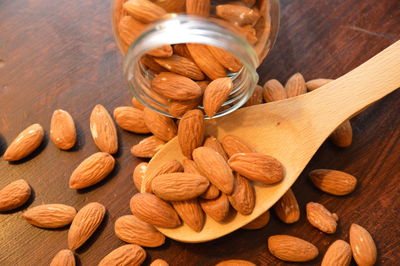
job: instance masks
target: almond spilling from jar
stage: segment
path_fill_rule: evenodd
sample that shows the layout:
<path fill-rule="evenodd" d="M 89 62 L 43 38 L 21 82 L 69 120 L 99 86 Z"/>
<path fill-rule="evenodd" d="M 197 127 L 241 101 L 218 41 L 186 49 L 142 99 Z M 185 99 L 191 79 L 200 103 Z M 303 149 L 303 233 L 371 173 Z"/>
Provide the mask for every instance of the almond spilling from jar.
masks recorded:
<path fill-rule="evenodd" d="M 210 15 L 211 1 L 209 0 L 186 0 L 186 13 L 191 15 L 195 15 L 208 17 Z"/>
<path fill-rule="evenodd" d="M 125 46 L 124 50 L 126 52 L 131 43 L 135 41 L 136 39 L 141 33 L 145 28 L 146 26 L 147 25 L 143 24 L 130 16 L 123 16 L 119 22 L 118 27 L 118 32 L 121 39 L 124 42 Z"/>
<path fill-rule="evenodd" d="M 201 97 L 198 98 L 193 100 L 185 101 L 170 101 L 169 105 L 168 106 L 168 110 L 169 114 L 177 118 L 182 116 L 187 112 L 193 109 L 195 109 L 200 105 L 201 101 Z"/>
<path fill-rule="evenodd" d="M 75 266 L 76 264 L 74 253 L 70 250 L 68 249 L 64 249 L 60 251 L 59 251 L 52 260 L 50 264 L 50 266 Z"/>
<path fill-rule="evenodd" d="M 115 221 L 114 230 L 117 237 L 123 241 L 128 243 L 135 244 L 145 247 L 157 247 L 163 245 L 165 241 L 165 236 L 162 234 L 152 225 L 143 221 L 137 217 L 133 215 L 126 215 L 120 217 Z"/>
<path fill-rule="evenodd" d="M 368 231 L 364 228 L 357 224 L 352 224 L 350 228 L 350 233 L 349 235 L 351 248 L 352 250 L 353 256 L 358 265 L 373 265 L 376 263 L 377 255 L 377 251 L 375 243 L 372 237 Z"/>
<path fill-rule="evenodd" d="M 181 150 L 183 154 L 188 158 L 192 158 L 192 152 L 198 147 L 202 145 L 204 139 L 205 127 L 204 116 L 202 110 L 192 110 L 185 113 L 180 122 L 178 129 L 178 139 Z"/>
<path fill-rule="evenodd" d="M 167 72 L 167 69 L 164 68 L 155 61 L 153 57 L 148 55 L 145 55 L 141 57 L 140 62 L 152 72 L 154 73 L 152 74 L 158 74 L 162 72 Z M 133 105 L 137 108 L 139 108 L 136 105 L 136 104 Z M 144 105 L 143 108 L 140 108 L 142 111 L 144 109 Z M 140 107 L 140 104 L 139 105 Z"/>
<path fill-rule="evenodd" d="M 357 179 L 353 176 L 344 172 L 335 170 L 323 169 L 317 169 L 310 172 L 309 176 L 312 182 L 316 187 L 325 192 L 333 195 L 342 196 L 346 195 L 352 192 L 355 188 L 357 183 Z"/>
<path fill-rule="evenodd" d="M 143 193 L 152 193 L 152 187 L 151 189 L 152 182 L 154 178 L 160 175 L 172 173 L 181 172 L 183 171 L 183 168 L 180 162 L 176 160 L 172 160 L 166 162 L 162 164 L 158 167 L 153 170 L 152 172 L 145 176 L 145 177 L 142 181 L 142 185 L 140 191 Z"/>
<path fill-rule="evenodd" d="M 173 49 L 171 45 L 165 44 L 167 45 L 163 45 L 149 51 L 148 52 L 147 54 L 151 56 L 156 57 L 162 58 L 171 57 L 173 54 Z"/>
<path fill-rule="evenodd" d="M 272 255 L 282 260 L 292 262 L 306 262 L 312 260 L 317 257 L 319 253 L 317 248 L 309 242 L 299 238 L 287 235 L 275 235 L 268 238 L 268 248 Z"/>
<path fill-rule="evenodd" d="M 255 193 L 253 187 L 247 179 L 236 173 L 235 178 L 235 182 L 233 191 L 231 195 L 228 195 L 229 202 L 235 210 L 244 215 L 248 215 L 252 213 L 255 205 Z"/>
<path fill-rule="evenodd" d="M 337 240 L 331 244 L 325 254 L 322 261 L 321 266 L 349 266 L 352 258 L 352 253 L 350 245 L 346 242 L 342 240 Z"/>
<path fill-rule="evenodd" d="M 229 208 L 230 206 L 229 201 L 226 195 L 222 193 L 221 193 L 219 197 L 215 199 L 208 200 L 204 199 L 200 199 L 200 204 L 205 213 L 213 219 L 218 222 L 220 222 L 224 221 L 227 217 L 229 213 Z"/>
<path fill-rule="evenodd" d="M 264 92 L 263 97 L 265 102 L 271 102 L 276 101 L 283 100 L 288 98 L 287 92 L 283 86 L 279 81 L 275 79 L 271 79 L 264 84 L 263 89 L 264 87 Z"/>
<path fill-rule="evenodd" d="M 138 245 L 132 244 L 127 244 L 129 245 L 124 245 L 112 251 L 101 260 L 98 266 L 104 266 L 119 265 L 123 266 L 136 265 L 141 265 L 146 258 L 146 251 Z"/>
<path fill-rule="evenodd" d="M 133 174 L 133 182 L 136 188 L 140 193 L 141 190 L 142 180 L 143 180 L 145 176 L 147 171 L 148 163 L 144 162 L 140 162 L 135 168 Z"/>
<path fill-rule="evenodd" d="M 155 77 L 152 81 L 151 85 L 153 90 L 160 95 L 173 100 L 182 101 L 193 100 L 199 98 L 201 95 L 201 90 L 197 83 L 191 79 L 187 77 L 173 73 L 167 72 L 162 72 Z"/>
<path fill-rule="evenodd" d="M 43 228 L 57 228 L 65 226 L 71 223 L 74 218 L 76 214 L 76 211 L 74 207 L 63 204 L 46 204 L 44 205 L 40 205 L 29 209 L 23 213 L 23 218 L 29 223 L 35 226 Z"/>
<path fill-rule="evenodd" d="M 44 137 L 44 131 L 41 125 L 37 124 L 33 124 L 24 130 L 14 139 L 6 150 L 2 158 L 7 161 L 17 161 L 23 159 L 29 155 L 40 146 Z"/>
<path fill-rule="evenodd" d="M 195 80 L 204 80 L 205 76 L 201 70 L 192 59 L 177 55 L 173 55 L 167 58 L 155 58 L 154 60 L 161 66 L 169 71 L 189 78 Z"/>
<path fill-rule="evenodd" d="M 59 148 L 63 150 L 67 150 L 71 148 L 75 145 L 76 141 L 76 130 L 73 118 L 71 116 L 69 113 L 61 109 L 56 109 L 53 113 L 51 120 L 50 131 L 50 137 L 54 144 Z"/>
<path fill-rule="evenodd" d="M 31 195 L 31 188 L 28 183 L 24 180 L 23 179 L 19 179 L 9 184 L 0 190 L 0 211 L 7 211 L 15 209 L 21 206 L 25 203 L 27 202 Z"/>
<path fill-rule="evenodd" d="M 196 232 L 200 232 L 202 229 L 204 225 L 205 221 L 205 216 L 201 207 L 196 197 L 193 199 L 182 201 L 173 201 L 172 204 L 174 208 L 177 212 L 180 217 L 183 221 L 186 224 Z"/>
<path fill-rule="evenodd" d="M 233 156 L 236 153 L 252 153 L 256 152 L 254 149 L 238 137 L 231 135 L 226 135 L 222 140 L 221 142 L 223 147 L 225 151 L 229 157 Z"/>
<path fill-rule="evenodd" d="M 255 24 L 258 20 L 260 18 L 260 14 L 258 10 L 249 8 L 245 6 L 239 5 L 228 4 L 224 4 L 222 5 L 217 5 L 216 8 L 216 15 L 234 24 L 239 26 L 250 25 L 255 25 Z"/>
<path fill-rule="evenodd" d="M 144 23 L 150 23 L 160 19 L 166 14 L 166 11 L 161 7 L 151 1 L 147 0 L 129 0 L 123 4 L 123 8 L 129 15 L 138 20 Z"/>
<path fill-rule="evenodd" d="M 270 217 L 270 212 L 268 211 L 266 211 L 257 218 L 253 220 L 253 221 L 242 227 L 243 229 L 250 230 L 255 230 L 260 229 L 264 227 L 269 223 Z"/>
<path fill-rule="evenodd" d="M 203 96 L 203 104 L 204 110 L 208 117 L 213 117 L 218 111 L 221 107 L 223 103 L 227 100 L 233 88 L 232 80 L 227 77 L 225 78 L 220 78 L 216 79 L 209 84 L 206 89 Z"/>
<path fill-rule="evenodd" d="M 121 107 L 119 107 L 114 110 L 114 118 L 119 127 L 120 127 L 125 130 L 132 132 L 141 134 L 145 134 L 150 133 L 150 131 L 146 125 L 144 121 L 144 112 L 141 110 L 136 108 L 125 106 Z"/>
<path fill-rule="evenodd" d="M 151 136 L 141 140 L 140 142 L 132 147 L 130 151 L 131 153 L 132 154 L 138 157 L 145 158 L 151 158 L 164 146 L 165 142 L 155 136 Z"/>
<path fill-rule="evenodd" d="M 300 211 L 298 203 L 296 198 L 295 195 L 291 189 L 290 189 L 274 204 L 273 208 L 276 214 L 282 222 L 289 224 L 296 222 L 300 219 Z"/>
<path fill-rule="evenodd" d="M 115 154 L 118 150 L 118 139 L 115 125 L 111 117 L 106 109 L 102 105 L 98 104 L 93 108 L 90 118 L 90 128 L 91 134 L 96 145 L 100 151 L 105 152 L 111 154 Z"/>
<path fill-rule="evenodd" d="M 69 183 L 70 188 L 75 189 L 80 189 L 88 187 L 93 185 L 99 182 L 105 178 L 114 168 L 115 164 L 115 160 L 110 154 L 103 152 L 99 152 L 90 156 L 83 161 L 73 172 L 70 178 Z"/>
<path fill-rule="evenodd" d="M 146 125 L 149 129 L 155 136 L 161 140 L 166 141 L 168 141 L 174 137 L 177 133 L 177 129 L 176 125 L 172 119 L 156 112 L 148 108 L 144 108 L 144 120 Z"/>
<path fill-rule="evenodd" d="M 232 72 L 236 72 L 240 71 L 243 66 L 243 64 L 230 53 L 226 51 L 223 49 L 213 46 L 207 46 L 207 47 L 215 58 L 216 58 L 218 62 L 230 71 Z"/>
<path fill-rule="evenodd" d="M 328 210 L 321 204 L 313 202 L 309 202 L 306 206 L 307 218 L 308 220 L 313 226 L 326 233 L 331 234 L 335 233 L 337 225 L 338 217 L 335 213 L 332 213 Z"/>

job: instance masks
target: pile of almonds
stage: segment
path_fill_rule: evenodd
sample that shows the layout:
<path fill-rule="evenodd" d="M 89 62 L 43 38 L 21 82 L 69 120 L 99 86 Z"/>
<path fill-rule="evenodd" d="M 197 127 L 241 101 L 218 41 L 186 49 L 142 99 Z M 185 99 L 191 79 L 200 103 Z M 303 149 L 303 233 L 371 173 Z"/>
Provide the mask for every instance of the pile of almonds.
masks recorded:
<path fill-rule="evenodd" d="M 137 164 L 133 174 L 133 181 L 139 192 L 130 199 L 131 215 L 119 216 L 114 225 L 115 235 L 127 244 L 112 251 L 101 260 L 99 265 L 139 265 L 146 259 L 146 251 L 141 247 L 157 247 L 164 244 L 166 238 L 155 227 L 175 228 L 184 223 L 197 232 L 201 231 L 205 220 L 205 214 L 218 222 L 223 222 L 232 210 L 245 215 L 252 213 L 255 201 L 253 182 L 273 184 L 284 178 L 284 166 L 273 157 L 259 153 L 236 136 L 226 136 L 219 141 L 214 136 L 204 136 L 204 113 L 198 109 L 186 111 L 179 123 L 170 118 L 161 115 L 141 105 L 133 98 L 133 107 L 119 107 L 114 110 L 115 121 L 122 129 L 141 134 L 153 133 L 132 148 L 131 152 L 138 157 L 151 158 L 168 141 L 177 135 L 182 153 L 187 157 L 180 162 L 176 160 L 166 162 L 147 175 L 147 162 Z M 96 230 L 105 217 L 106 206 L 92 201 L 77 211 L 74 207 L 63 204 L 45 204 L 30 208 L 23 213 L 23 217 L 28 223 L 41 228 L 59 228 L 70 225 L 68 236 L 68 249 L 61 250 L 52 260 L 51 265 L 75 265 L 74 251 L 83 245 Z M 108 176 L 115 166 L 115 159 L 112 155 L 118 151 L 118 139 L 114 122 L 107 110 L 101 105 L 95 105 L 90 117 L 90 130 L 95 144 L 100 151 L 83 160 L 71 174 L 69 185 L 71 189 L 81 189 L 94 185 Z M 354 223 L 350 229 L 350 245 L 342 240 L 337 240 L 328 248 L 321 265 L 349 265 L 352 255 L 359 266 L 375 264 L 377 254 L 374 242 L 367 230 Z M 331 80 L 319 79 L 305 82 L 303 76 L 298 73 L 290 78 L 284 86 L 276 80 L 270 80 L 257 88 L 245 106 L 249 106 L 293 97 L 318 88 Z M 282 260 L 296 262 L 313 260 L 318 254 L 318 249 L 310 242 L 293 236 L 275 235 L 268 238 L 268 248 L 272 255 Z M 340 171 L 317 168 L 309 173 L 310 179 L 315 186 L 326 193 L 337 196 L 347 195 L 355 189 L 357 181 L 354 176 Z M 44 137 L 44 129 L 38 124 L 33 124 L 20 133 L 9 146 L 3 156 L 4 161 L 17 161 L 26 157 L 39 147 Z M 76 131 L 73 119 L 65 110 L 55 110 L 51 120 L 50 138 L 57 147 L 64 150 L 74 147 L 76 140 Z M 25 180 L 19 179 L 0 190 L 0 212 L 8 211 L 23 206 L 31 196 L 31 187 Z M 312 226 L 325 233 L 332 234 L 336 232 L 338 216 L 317 202 L 309 202 L 306 206 L 307 219 Z M 297 222 L 300 217 L 300 207 L 291 188 L 273 207 L 278 218 L 288 224 Z M 339 148 L 351 145 L 352 138 L 350 122 L 346 122 L 332 134 L 331 139 Z M 261 229 L 268 224 L 270 216 L 268 211 L 242 228 L 249 230 Z M 227 260 L 217 265 L 256 265 L 251 262 L 240 260 Z M 157 259 L 150 265 L 169 265 L 164 260 Z M 225 83 L 225 79 L 216 79 L 220 84 L 217 88 Z"/>

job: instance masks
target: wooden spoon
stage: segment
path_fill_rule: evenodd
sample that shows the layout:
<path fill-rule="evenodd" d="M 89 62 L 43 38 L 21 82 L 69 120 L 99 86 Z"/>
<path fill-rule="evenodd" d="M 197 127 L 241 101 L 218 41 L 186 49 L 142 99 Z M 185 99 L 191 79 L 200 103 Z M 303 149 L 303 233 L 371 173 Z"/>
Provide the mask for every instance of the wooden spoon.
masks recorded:
<path fill-rule="evenodd" d="M 207 133 L 220 139 L 229 134 L 240 137 L 259 152 L 273 156 L 282 162 L 285 167 L 286 174 L 282 182 L 272 185 L 255 185 L 256 197 L 256 204 L 253 213 L 247 216 L 236 214 L 225 223 L 221 224 L 208 217 L 203 230 L 197 233 L 185 225 L 175 229 L 157 228 L 164 234 L 173 239 L 184 242 L 202 242 L 212 240 L 223 236 L 249 223 L 270 208 L 292 185 L 320 146 L 338 125 L 367 106 L 371 104 L 400 87 L 400 40 L 392 45 L 354 70 L 314 91 L 291 99 L 243 108 L 229 115 L 220 118 L 207 121 Z M 178 159 L 184 159 L 176 137 L 169 142 L 153 157 L 148 166 L 148 173 L 167 160 Z"/>

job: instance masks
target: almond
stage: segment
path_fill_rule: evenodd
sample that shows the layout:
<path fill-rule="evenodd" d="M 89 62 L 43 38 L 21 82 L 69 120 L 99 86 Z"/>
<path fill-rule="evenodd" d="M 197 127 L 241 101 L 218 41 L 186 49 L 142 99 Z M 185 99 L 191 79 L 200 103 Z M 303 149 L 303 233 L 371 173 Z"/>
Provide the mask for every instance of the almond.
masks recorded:
<path fill-rule="evenodd" d="M 218 111 L 222 105 L 228 98 L 233 88 L 232 80 L 227 77 L 225 78 L 220 78 L 216 79 L 209 84 L 206 89 L 203 96 L 203 102 L 204 110 L 208 117 L 213 117 Z"/>
<path fill-rule="evenodd" d="M 182 162 L 183 168 L 184 168 L 184 172 L 187 173 L 201 175 L 201 174 L 198 169 L 196 163 L 192 160 L 185 158 L 184 158 Z"/>
<path fill-rule="evenodd" d="M 349 266 L 352 258 L 352 253 L 350 245 L 346 242 L 342 240 L 337 240 L 331 244 L 325 254 L 322 260 L 321 266 Z"/>
<path fill-rule="evenodd" d="M 306 206 L 307 218 L 310 223 L 315 227 L 323 232 L 330 234 L 332 234 L 336 232 L 337 223 L 338 219 L 338 217 L 334 212 L 333 214 L 328 210 L 321 204 L 313 202 L 309 202 Z"/>
<path fill-rule="evenodd" d="M 256 30 L 250 25 L 245 25 L 247 26 L 239 27 L 239 31 L 249 43 L 254 45 L 255 44 L 259 41 L 258 40 L 256 33 Z"/>
<path fill-rule="evenodd" d="M 155 57 L 159 57 L 164 58 L 169 57 L 173 55 L 173 49 L 171 45 L 167 44 L 166 44 L 153 49 L 147 52 L 148 55 Z"/>
<path fill-rule="evenodd" d="M 149 174 L 145 176 L 145 177 L 142 181 L 141 190 L 139 190 L 143 193 L 152 193 L 151 185 L 154 178 L 160 175 L 172 173 L 181 172 L 183 171 L 183 168 L 180 162 L 176 160 L 170 160 L 172 161 L 167 161 L 156 168 Z"/>
<path fill-rule="evenodd" d="M 68 245 L 69 249 L 74 250 L 78 249 L 81 245 L 89 239 L 89 238 L 95 231 L 101 223 L 106 213 L 106 209 L 101 203 L 93 202 L 86 205 L 81 209 L 78 212 L 74 218 L 68 232 Z"/>
<path fill-rule="evenodd" d="M 0 191 L 0 211 L 7 211 L 15 209 L 23 205 L 30 198 L 31 192 L 31 188 L 28 183 L 24 180 L 23 179 L 19 179 L 9 184 L 2 189 Z"/>
<path fill-rule="evenodd" d="M 232 23 L 239 26 L 248 25 L 253 25 L 257 22 L 260 17 L 260 13 L 256 9 L 252 9 L 245 6 L 229 4 L 223 4 L 221 5 L 217 5 L 216 8 L 216 15 L 219 17 L 231 22 Z"/>
<path fill-rule="evenodd" d="M 296 198 L 295 195 L 291 189 L 289 189 L 275 204 L 273 207 L 274 211 L 281 221 L 288 224 L 296 222 L 300 219 L 300 211 L 298 203 Z"/>
<path fill-rule="evenodd" d="M 319 78 L 321 79 L 316 79 L 310 80 L 306 82 L 306 86 L 309 91 L 312 91 L 319 88 L 328 83 L 334 80 L 332 79 L 325 79 Z"/>
<path fill-rule="evenodd" d="M 351 247 L 354 260 L 355 260 L 358 265 L 373 265 L 376 263 L 377 255 L 377 251 L 374 240 L 368 231 L 364 228 L 357 224 L 353 223 L 350 228 L 350 235 L 349 233 L 350 243 Z"/>
<path fill-rule="evenodd" d="M 211 5 L 210 0 L 186 0 L 186 13 L 189 15 L 195 15 L 208 17 L 210 15 L 210 11 Z"/>
<path fill-rule="evenodd" d="M 214 150 L 218 153 L 227 161 L 228 159 L 228 157 L 223 148 L 221 144 L 215 137 L 211 136 L 204 141 L 204 145 L 202 146 L 210 148 Z"/>
<path fill-rule="evenodd" d="M 210 184 L 210 185 L 207 189 L 201 196 L 201 198 L 206 199 L 214 199 L 218 197 L 220 193 L 220 192 L 216 186 L 212 184 Z"/>
<path fill-rule="evenodd" d="M 229 201 L 226 195 L 222 193 L 221 193 L 219 197 L 215 199 L 208 200 L 202 199 L 200 199 L 200 204 L 205 213 L 213 219 L 218 222 L 221 222 L 228 216 L 229 212 Z"/>
<path fill-rule="evenodd" d="M 347 147 L 351 145 L 352 141 L 353 133 L 351 124 L 349 120 L 347 120 L 341 124 L 338 128 L 336 128 L 330 136 L 331 141 L 337 146 L 340 147 Z"/>
<path fill-rule="evenodd" d="M 317 257 L 319 253 L 317 248 L 309 242 L 299 238 L 287 235 L 275 235 L 268 238 L 268 248 L 272 255 L 282 260 L 292 262 L 306 262 L 312 260 Z"/>
<path fill-rule="evenodd" d="M 243 64 L 234 56 L 230 53 L 226 51 L 225 50 L 215 46 L 207 46 L 211 53 L 216 59 L 219 63 L 232 72 L 237 72 L 241 70 L 243 66 Z"/>
<path fill-rule="evenodd" d="M 233 208 L 243 215 L 248 215 L 252 213 L 255 205 L 255 193 L 253 188 L 249 181 L 245 178 L 236 173 L 235 177 L 236 175 L 234 187 L 232 194 L 228 196 L 229 201 Z"/>
<path fill-rule="evenodd" d="M 131 148 L 131 153 L 136 156 L 138 157 L 145 158 L 151 158 L 164 146 L 165 142 L 161 140 L 154 136 L 150 136 L 150 137 L 145 138 Z"/>
<path fill-rule="evenodd" d="M 142 98 L 142 99 L 145 103 L 146 104 L 156 109 L 157 110 L 161 110 L 165 111 L 166 110 L 165 107 L 168 106 L 170 100 L 160 95 L 147 87 L 142 87 L 144 94 Z M 142 110 L 145 111 L 145 108 Z"/>
<path fill-rule="evenodd" d="M 56 228 L 63 227 L 71 223 L 74 218 L 76 214 L 76 211 L 74 207 L 62 204 L 46 204 L 44 205 L 40 205 L 29 209 L 23 213 L 23 218 L 29 223 L 35 226 L 43 228 Z"/>
<path fill-rule="evenodd" d="M 251 7 L 252 6 L 256 3 L 256 0 L 243 0 L 243 1 L 246 5 Z"/>
<path fill-rule="evenodd" d="M 202 145 L 204 139 L 205 127 L 204 116 L 202 111 L 197 109 L 198 110 L 192 110 L 185 113 L 180 122 L 178 129 L 178 139 L 182 153 L 188 158 L 192 158 L 192 154 L 193 150 Z"/>
<path fill-rule="evenodd" d="M 142 220 L 155 226 L 166 228 L 175 228 L 181 225 L 181 222 L 175 210 L 171 206 L 171 205 L 152 194 L 148 193 L 137 193 L 131 198 L 130 203 L 130 208 L 133 214 Z"/>
<path fill-rule="evenodd" d="M 231 135 L 227 135 L 222 139 L 221 143 L 225 151 L 229 157 L 236 153 L 254 153 L 255 151 L 254 149 L 238 137 Z"/>
<path fill-rule="evenodd" d="M 174 53 L 178 55 L 192 60 L 192 57 L 186 45 L 187 44 L 182 43 L 180 44 L 175 44 L 173 47 Z"/>
<path fill-rule="evenodd" d="M 202 209 L 197 199 L 196 198 L 192 199 L 183 201 L 175 201 L 171 202 L 174 208 L 178 214 L 185 224 L 186 224 L 195 231 L 199 233 L 202 229 L 204 225 L 205 221 L 205 217 Z"/>
<path fill-rule="evenodd" d="M 140 62 L 151 71 L 154 73 L 152 74 L 158 74 L 162 72 L 166 72 L 167 70 L 161 66 L 156 62 L 152 56 L 148 55 L 145 55 L 141 57 Z M 135 107 L 140 109 L 143 110 L 144 106 L 141 108 L 138 107 L 134 104 Z"/>
<path fill-rule="evenodd" d="M 167 58 L 155 58 L 154 60 L 161 66 L 169 71 L 173 72 L 180 75 L 190 78 L 194 80 L 201 80 L 205 79 L 205 76 L 200 69 L 193 60 L 188 58 L 177 55 L 173 55 Z"/>
<path fill-rule="evenodd" d="M 127 244 L 129 245 L 124 245 L 116 249 L 115 249 L 103 258 L 97 266 L 126 266 L 141 265 L 144 261 L 146 257 L 146 251 L 138 245 L 132 244 Z"/>
<path fill-rule="evenodd" d="M 212 149 L 205 147 L 200 147 L 195 149 L 193 153 L 193 157 L 196 164 L 201 173 L 205 175 L 210 181 L 213 184 L 220 190 L 226 194 L 231 194 L 233 190 L 234 179 L 233 176 L 232 171 L 229 166 L 221 155 Z"/>
<path fill-rule="evenodd" d="M 68 249 L 63 249 L 57 253 L 53 259 L 50 264 L 50 266 L 75 266 L 76 264 L 74 255 L 72 251 Z"/>
<path fill-rule="evenodd" d="M 145 107 L 139 100 L 134 97 L 133 96 L 131 102 L 134 108 L 138 109 L 143 111 L 143 110 Z"/>
<path fill-rule="evenodd" d="M 245 260 L 238 260 L 234 259 L 232 260 L 226 260 L 218 263 L 216 266 L 255 266 L 257 265 L 253 263 Z"/>
<path fill-rule="evenodd" d="M 168 106 L 168 110 L 169 114 L 177 118 L 181 117 L 182 116 L 187 112 L 190 110 L 195 109 L 200 105 L 201 101 L 201 97 L 198 98 L 193 100 L 185 101 L 170 101 L 169 105 Z"/>
<path fill-rule="evenodd" d="M 69 187 L 73 189 L 80 189 L 88 187 L 93 185 L 99 182 L 105 178 L 114 168 L 115 164 L 115 160 L 110 154 L 103 152 L 99 152 L 90 156 L 80 163 L 78 167 L 72 172 L 69 182 Z"/>
<path fill-rule="evenodd" d="M 165 141 L 169 141 L 171 139 L 175 136 L 177 132 L 177 128 L 175 123 L 174 123 L 173 119 L 170 118 L 160 114 L 148 108 L 144 108 L 144 119 L 146 124 L 149 129 L 155 136 L 161 140 Z"/>
<path fill-rule="evenodd" d="M 33 124 L 24 130 L 14 139 L 6 150 L 2 158 L 7 161 L 16 161 L 20 160 L 24 158 L 30 154 L 36 149 L 40 146 L 44 137 L 44 131 L 41 125 L 37 124 Z"/>
<path fill-rule="evenodd" d="M 71 148 L 75 145 L 76 141 L 76 130 L 73 118 L 71 116 L 69 113 L 61 109 L 56 109 L 53 113 L 51 120 L 50 133 L 50 137 L 54 144 L 59 148 L 63 150 L 67 150 Z"/>
<path fill-rule="evenodd" d="M 177 13 L 184 12 L 185 10 L 185 4 L 186 0 L 153 0 L 154 3 L 160 6 L 166 11 L 169 13 Z"/>
<path fill-rule="evenodd" d="M 163 245 L 165 241 L 165 236 L 156 230 L 154 226 L 141 220 L 137 217 L 133 215 L 126 215 L 118 218 L 115 222 L 114 228 L 115 234 L 121 240 L 131 244 L 136 244 L 145 247 L 157 247 Z"/>
<path fill-rule="evenodd" d="M 282 180 L 284 175 L 284 167 L 278 160 L 271 156 L 263 154 L 257 153 L 238 153 L 229 158 L 228 162 L 230 167 L 235 171 L 251 180 L 259 182 L 266 184 L 273 184 L 278 182 Z"/>
<path fill-rule="evenodd" d="M 137 37 L 141 34 L 141 32 L 145 29 L 146 25 L 145 25 L 131 17 L 132 16 L 123 16 L 119 22 L 118 29 L 119 35 L 122 41 L 129 47 L 131 43 L 135 41 Z"/>
<path fill-rule="evenodd" d="M 141 134 L 145 134 L 150 133 L 150 131 L 147 127 L 144 121 L 144 112 L 141 110 L 136 108 L 125 106 L 121 107 L 119 107 L 115 109 L 114 110 L 114 118 L 119 127 L 120 127 L 125 130 L 132 132 Z"/>
<path fill-rule="evenodd" d="M 199 86 L 192 80 L 187 77 L 180 75 L 168 72 L 162 72 L 155 77 L 152 81 L 152 89 L 157 93 L 167 98 L 174 100 L 182 101 L 191 100 L 201 97 L 201 90 Z"/>
<path fill-rule="evenodd" d="M 169 266 L 169 265 L 165 260 L 159 259 L 157 259 L 153 261 L 150 265 L 151 266 Z"/>
<path fill-rule="evenodd" d="M 264 88 L 258 85 L 255 88 L 253 93 L 248 100 L 243 106 L 246 107 L 261 104 L 263 103 L 263 94 Z"/>
<path fill-rule="evenodd" d="M 162 199 L 170 201 L 178 201 L 191 199 L 199 196 L 205 192 L 209 185 L 209 181 L 204 177 L 200 175 L 191 174 L 185 173 L 170 173 L 156 176 L 151 183 L 152 190 L 155 195 Z"/>
<path fill-rule="evenodd" d="M 196 81 L 196 82 L 199 86 L 201 89 L 203 95 L 205 91 L 205 90 L 209 84 L 211 82 L 207 80 L 203 80 L 205 81 Z"/>
<path fill-rule="evenodd" d="M 310 172 L 309 176 L 312 182 L 316 187 L 325 192 L 333 195 L 342 196 L 346 195 L 352 192 L 355 188 L 357 183 L 357 179 L 353 176 L 344 172 L 335 170 L 323 169 L 317 169 Z"/>
<path fill-rule="evenodd" d="M 112 154 L 116 153 L 118 150 L 118 139 L 116 130 L 115 125 L 111 117 L 106 109 L 102 105 L 98 104 L 94 108 L 91 114 L 90 119 L 90 128 L 91 134 L 96 145 L 100 151 L 105 152 Z"/>
<path fill-rule="evenodd" d="M 264 92 L 263 97 L 265 102 L 270 102 L 283 100 L 288 98 L 287 92 L 283 86 L 279 81 L 275 79 L 271 79 L 264 84 L 263 89 L 264 87 Z"/>
<path fill-rule="evenodd" d="M 296 73 L 289 78 L 285 86 L 288 98 L 294 97 L 299 95 L 304 94 L 307 92 L 307 88 L 306 87 L 304 78 L 301 73 Z"/>
<path fill-rule="evenodd" d="M 142 182 L 145 177 L 147 171 L 148 163 L 144 162 L 140 162 L 135 168 L 133 174 L 133 181 L 135 186 L 138 191 L 141 191 L 141 186 Z"/>
<path fill-rule="evenodd" d="M 266 226 L 269 222 L 270 218 L 270 214 L 268 210 L 262 214 L 251 222 L 241 228 L 248 230 L 255 230 L 260 229 Z"/>
<path fill-rule="evenodd" d="M 198 66 L 202 71 L 205 74 L 212 80 L 225 77 L 227 73 L 223 65 L 219 63 L 209 50 L 206 45 L 190 43 L 187 43 L 187 47 L 193 59 Z"/>
<path fill-rule="evenodd" d="M 129 0 L 123 4 L 123 10 L 127 12 L 129 15 L 138 20 L 144 23 L 150 23 L 160 19 L 166 14 L 166 11 L 161 7 L 155 4 L 148 0 Z"/>

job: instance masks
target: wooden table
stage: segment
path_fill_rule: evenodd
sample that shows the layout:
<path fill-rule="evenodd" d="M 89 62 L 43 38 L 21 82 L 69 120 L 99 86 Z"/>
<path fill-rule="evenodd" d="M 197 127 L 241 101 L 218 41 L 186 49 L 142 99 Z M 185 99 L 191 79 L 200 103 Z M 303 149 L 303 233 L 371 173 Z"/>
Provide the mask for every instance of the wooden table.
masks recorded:
<path fill-rule="evenodd" d="M 90 201 L 99 201 L 108 207 L 107 217 L 93 237 L 77 252 L 81 265 L 96 265 L 104 255 L 124 243 L 113 234 L 113 224 L 118 217 L 130 213 L 128 203 L 131 196 L 137 192 L 132 183 L 131 175 L 134 168 L 141 160 L 134 158 L 128 151 L 143 137 L 119 130 L 120 151 L 117 157 L 118 165 L 110 178 L 91 188 L 78 192 L 68 188 L 68 179 L 73 169 L 84 158 L 97 151 L 90 136 L 88 119 L 94 104 L 101 103 L 111 112 L 115 107 L 130 104 L 131 97 L 122 74 L 122 58 L 115 44 L 111 29 L 111 1 L 2 0 L 0 6 L 0 155 L 21 130 L 33 123 L 41 123 L 46 131 L 46 141 L 36 153 L 27 160 L 13 164 L 0 160 L 0 188 L 19 178 L 27 179 L 34 191 L 34 197 L 28 204 L 14 212 L 0 214 L 0 265 L 47 265 L 59 250 L 67 247 L 67 229 L 55 230 L 43 230 L 27 224 L 20 216 L 26 207 L 49 203 L 65 203 L 80 208 Z M 354 143 L 350 148 L 340 149 L 326 141 L 293 187 L 302 209 L 300 221 L 292 225 L 282 224 L 273 213 L 268 227 L 255 231 L 240 230 L 218 240 L 201 244 L 185 244 L 169 240 L 160 248 L 147 248 L 146 265 L 156 258 L 163 258 L 173 265 L 212 265 L 224 259 L 234 258 L 247 259 L 261 265 L 283 265 L 268 253 L 266 242 L 269 235 L 290 234 L 307 239 L 319 247 L 320 256 L 308 265 L 318 265 L 329 244 L 338 238 L 347 240 L 350 223 L 357 223 L 367 228 L 376 241 L 379 255 L 379 265 L 398 265 L 400 257 L 400 210 L 399 206 L 400 148 L 400 91 L 397 90 L 352 120 L 354 131 Z M 284 81 L 294 72 L 302 72 L 307 80 L 321 77 L 336 78 L 351 70 L 400 38 L 400 0 L 376 0 L 296 1 L 283 0 L 281 26 L 278 40 L 271 54 L 260 68 L 261 83 L 272 77 Z M 314 188 L 307 178 L 307 173 L 314 168 L 328 168 L 342 170 L 358 176 L 359 183 L 354 193 L 345 197 L 336 197 L 325 194 Z M 68 110 L 76 120 L 79 135 L 77 147 L 70 152 L 60 151 L 48 139 L 49 125 L 52 112 L 58 108 Z M 338 232 L 329 236 L 315 229 L 306 221 L 304 207 L 308 201 L 321 202 L 340 216 Z"/>

